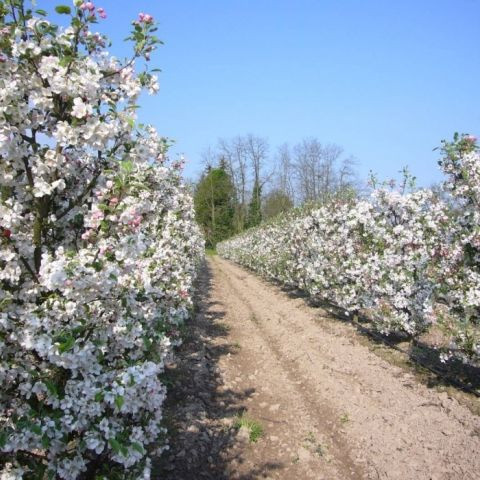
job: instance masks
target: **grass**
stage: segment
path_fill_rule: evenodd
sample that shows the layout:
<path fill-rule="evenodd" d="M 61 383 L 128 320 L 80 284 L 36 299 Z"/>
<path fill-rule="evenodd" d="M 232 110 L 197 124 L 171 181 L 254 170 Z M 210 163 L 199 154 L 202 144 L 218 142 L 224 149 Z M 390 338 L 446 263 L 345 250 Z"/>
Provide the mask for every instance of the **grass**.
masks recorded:
<path fill-rule="evenodd" d="M 309 432 L 307 436 L 304 439 L 304 447 L 308 449 L 320 457 L 322 457 L 324 454 L 322 446 L 317 440 L 314 435 L 313 432 Z"/>
<path fill-rule="evenodd" d="M 349 416 L 348 413 L 345 413 L 340 416 L 340 422 L 343 424 L 348 423 L 350 419 L 349 420 Z"/>
<path fill-rule="evenodd" d="M 217 255 L 217 253 L 215 249 L 210 248 L 206 248 L 205 251 L 206 255 L 208 256 L 212 256 Z"/>
<path fill-rule="evenodd" d="M 247 429 L 249 433 L 249 439 L 251 443 L 257 442 L 259 438 L 263 435 L 263 428 L 261 424 L 255 420 L 249 418 L 243 413 L 237 416 L 235 421 L 234 426 L 238 431 L 242 427 Z"/>

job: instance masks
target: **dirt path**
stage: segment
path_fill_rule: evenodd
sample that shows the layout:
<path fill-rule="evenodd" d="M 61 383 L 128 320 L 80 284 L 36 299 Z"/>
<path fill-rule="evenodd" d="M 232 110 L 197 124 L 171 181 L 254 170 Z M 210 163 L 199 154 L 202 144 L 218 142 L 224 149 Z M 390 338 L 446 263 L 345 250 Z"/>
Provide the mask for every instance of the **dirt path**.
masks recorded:
<path fill-rule="evenodd" d="M 381 359 L 358 341 L 358 336 L 351 326 L 330 319 L 324 310 L 310 307 L 301 298 L 293 298 L 250 273 L 218 257 L 212 257 L 201 279 L 203 297 L 191 337 L 180 353 L 178 363 L 170 368 L 175 382 L 170 399 L 174 416 L 170 419 L 177 432 L 171 453 L 158 467 L 158 478 L 185 479 L 203 478 L 220 479 L 377 479 L 421 480 L 448 479 L 480 479 L 480 418 L 445 393 L 440 393 L 417 382 L 413 375 Z M 263 434 L 256 443 L 250 442 L 248 428 L 234 428 L 243 411 L 243 417 L 255 421 L 263 427 Z"/>

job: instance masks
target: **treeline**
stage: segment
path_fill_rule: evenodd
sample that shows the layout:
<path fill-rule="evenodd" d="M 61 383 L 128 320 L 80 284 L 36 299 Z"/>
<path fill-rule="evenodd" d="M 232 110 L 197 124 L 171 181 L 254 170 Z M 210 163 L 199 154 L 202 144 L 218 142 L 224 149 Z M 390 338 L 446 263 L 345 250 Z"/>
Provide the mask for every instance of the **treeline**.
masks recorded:
<path fill-rule="evenodd" d="M 308 138 L 292 146 L 286 143 L 275 149 L 272 154 L 267 139 L 251 134 L 227 139 L 220 139 L 216 146 L 208 148 L 203 155 L 204 171 L 195 186 L 194 200 L 197 220 L 203 229 L 207 246 L 214 247 L 218 242 L 290 209 L 295 206 L 307 203 L 323 203 L 338 196 L 347 197 L 357 196 L 359 186 L 354 169 L 354 161 L 352 157 L 346 157 L 342 147 L 334 144 L 322 144 L 317 138 Z"/>

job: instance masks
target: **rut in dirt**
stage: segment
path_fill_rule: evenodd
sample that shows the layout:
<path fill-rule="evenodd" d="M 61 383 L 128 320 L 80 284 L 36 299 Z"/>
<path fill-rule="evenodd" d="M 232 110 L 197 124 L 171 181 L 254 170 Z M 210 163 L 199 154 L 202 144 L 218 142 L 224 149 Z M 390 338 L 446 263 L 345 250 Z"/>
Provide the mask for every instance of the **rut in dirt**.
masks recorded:
<path fill-rule="evenodd" d="M 413 374 L 383 360 L 362 344 L 353 328 L 332 318 L 325 310 L 308 306 L 302 298 L 294 298 L 239 267 L 213 256 L 203 270 L 201 277 L 199 311 L 190 326 L 191 333 L 178 355 L 177 363 L 169 368 L 173 383 L 170 399 L 171 425 L 176 429 L 171 451 L 158 466 L 158 478 L 183 479 L 205 478 L 218 479 L 252 479 L 256 478 L 307 479 L 476 479 L 480 478 L 480 418 L 448 395 L 419 383 Z M 251 420 L 263 428 L 263 434 L 255 443 L 251 442 L 246 428 L 238 428 L 241 417 Z"/>

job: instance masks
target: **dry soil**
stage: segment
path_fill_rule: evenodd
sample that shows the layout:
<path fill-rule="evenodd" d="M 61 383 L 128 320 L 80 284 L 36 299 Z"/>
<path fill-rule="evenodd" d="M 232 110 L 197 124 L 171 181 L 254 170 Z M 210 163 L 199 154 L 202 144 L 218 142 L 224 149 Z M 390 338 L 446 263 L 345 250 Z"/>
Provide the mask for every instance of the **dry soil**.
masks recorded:
<path fill-rule="evenodd" d="M 296 298 L 239 267 L 215 256 L 209 258 L 200 278 L 199 308 L 189 334 L 168 374 L 172 384 L 167 419 L 173 432 L 172 448 L 157 465 L 156 478 L 181 479 L 328 479 L 469 480 L 480 479 L 480 418 L 451 396 L 420 383 L 412 372 L 391 364 L 371 351 L 352 326 L 334 319 L 323 309 L 310 307 L 302 298 Z M 263 434 L 254 443 L 244 420 L 251 420 L 262 427 Z"/>

